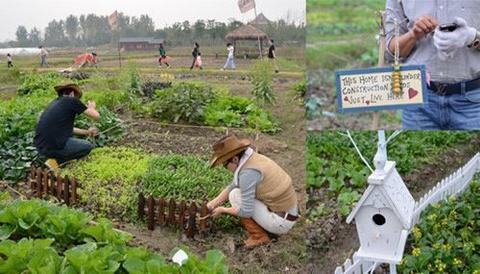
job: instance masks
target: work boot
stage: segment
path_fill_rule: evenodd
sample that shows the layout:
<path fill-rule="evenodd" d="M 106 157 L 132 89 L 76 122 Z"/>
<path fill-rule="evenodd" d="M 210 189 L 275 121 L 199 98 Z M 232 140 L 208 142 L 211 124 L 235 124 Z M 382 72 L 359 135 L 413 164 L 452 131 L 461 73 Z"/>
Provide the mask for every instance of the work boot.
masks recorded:
<path fill-rule="evenodd" d="M 56 174 L 58 174 L 59 170 L 59 166 L 56 160 L 56 159 L 51 158 L 49 159 L 45 162 L 45 165 L 52 171 Z"/>
<path fill-rule="evenodd" d="M 265 244 L 270 242 L 270 239 L 266 231 L 251 218 L 241 218 L 241 222 L 244 227 L 247 231 L 249 235 L 248 239 L 244 241 L 246 247 L 248 248 L 252 248 L 260 245 Z"/>

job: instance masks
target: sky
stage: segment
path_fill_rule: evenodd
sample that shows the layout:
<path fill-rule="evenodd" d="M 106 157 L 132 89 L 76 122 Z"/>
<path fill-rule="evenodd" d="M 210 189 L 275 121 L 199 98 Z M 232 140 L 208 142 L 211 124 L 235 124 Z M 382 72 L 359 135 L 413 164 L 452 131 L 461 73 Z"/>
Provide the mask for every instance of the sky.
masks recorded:
<path fill-rule="evenodd" d="M 240 12 L 236 0 L 84 0 L 80 1 L 66 0 L 0 0 L 0 42 L 8 40 L 15 40 L 15 33 L 18 26 L 23 25 L 29 30 L 35 26 L 43 32 L 49 21 L 54 20 L 65 19 L 69 14 L 77 15 L 93 13 L 100 15 L 109 15 L 116 10 L 130 16 L 138 16 L 142 14 L 148 14 L 154 21 L 157 29 L 176 22 L 191 21 L 213 19 L 226 22 L 232 17 L 245 23 L 255 18 L 253 10 L 244 14 Z M 281 18 L 301 22 L 305 22 L 305 0 L 256 0 L 257 13 L 264 13 L 267 18 L 274 21 Z"/>

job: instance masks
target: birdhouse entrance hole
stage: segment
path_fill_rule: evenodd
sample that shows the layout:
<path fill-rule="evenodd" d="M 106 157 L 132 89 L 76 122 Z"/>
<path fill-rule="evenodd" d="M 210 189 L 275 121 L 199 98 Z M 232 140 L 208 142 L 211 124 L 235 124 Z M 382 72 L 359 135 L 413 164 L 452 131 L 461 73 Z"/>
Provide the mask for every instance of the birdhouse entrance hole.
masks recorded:
<path fill-rule="evenodd" d="M 386 220 L 384 216 L 380 214 L 376 214 L 372 217 L 374 224 L 375 222 L 375 224 L 380 226 L 385 224 Z"/>

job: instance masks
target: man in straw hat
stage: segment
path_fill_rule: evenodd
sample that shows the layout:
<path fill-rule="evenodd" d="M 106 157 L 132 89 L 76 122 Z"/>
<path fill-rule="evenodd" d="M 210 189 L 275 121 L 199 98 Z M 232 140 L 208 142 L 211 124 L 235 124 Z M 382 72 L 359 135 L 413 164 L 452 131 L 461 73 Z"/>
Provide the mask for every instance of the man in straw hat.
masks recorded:
<path fill-rule="evenodd" d="M 297 197 L 290 176 L 279 166 L 269 158 L 254 151 L 250 146 L 251 142 L 247 139 L 240 139 L 232 135 L 223 138 L 213 145 L 214 154 L 211 163 L 212 167 L 222 165 L 234 174 L 233 182 L 227 187 L 214 199 L 207 204 L 214 217 L 224 213 L 240 217 L 242 223 L 250 237 L 244 242 L 248 249 L 271 241 L 267 232 L 274 234 L 285 234 L 291 229 L 298 219 Z M 233 207 L 224 207 L 220 206 L 228 199 Z"/>
<path fill-rule="evenodd" d="M 74 122 L 76 115 L 83 114 L 95 120 L 99 120 L 100 116 L 96 109 L 96 105 L 94 101 L 89 101 L 87 106 L 81 102 L 82 92 L 77 84 L 68 84 L 54 87 L 58 96 L 47 108 L 42 114 L 36 128 L 34 143 L 39 153 L 49 158 L 45 164 L 51 169 L 56 170 L 59 164 L 88 155 L 93 148 L 92 144 L 85 140 L 74 138 L 71 136 L 74 134 L 88 136 L 94 136 L 98 133 L 96 128 L 82 129 L 74 128 Z"/>

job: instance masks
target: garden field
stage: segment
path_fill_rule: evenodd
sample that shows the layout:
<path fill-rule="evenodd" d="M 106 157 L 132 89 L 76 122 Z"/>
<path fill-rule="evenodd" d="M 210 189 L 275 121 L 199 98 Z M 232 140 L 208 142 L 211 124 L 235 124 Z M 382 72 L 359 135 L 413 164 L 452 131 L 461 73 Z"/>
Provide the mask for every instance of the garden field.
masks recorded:
<path fill-rule="evenodd" d="M 346 218 L 367 187 L 367 178 L 371 172 L 360 158 L 345 131 L 325 131 L 321 133 L 309 133 L 307 137 L 307 237 L 308 271 L 313 273 L 331 273 L 358 249 L 359 245 L 355 224 L 346 224 Z M 421 221 L 414 229 L 408 240 L 403 262 L 400 266 L 400 273 L 471 273 L 479 268 L 478 251 L 479 212 L 475 201 L 478 201 L 478 178 L 471 184 L 471 192 L 466 192 L 461 196 L 432 206 L 422 214 Z M 421 197 L 439 181 L 463 165 L 479 151 L 480 135 L 475 132 L 450 132 L 432 131 L 414 132 L 401 132 L 388 146 L 388 159 L 396 162 L 396 167 L 410 192 L 416 200 Z M 351 135 L 359 149 L 371 166 L 373 157 L 377 149 L 376 132 L 351 132 Z M 468 254 L 463 248 L 467 244 Z"/>
<path fill-rule="evenodd" d="M 360 68 L 376 66 L 378 58 L 378 46 L 377 39 L 379 32 L 378 24 L 379 20 L 378 12 L 385 9 L 385 0 L 362 0 L 358 1 L 338 0 L 307 0 L 307 37 L 306 60 L 309 79 L 309 89 L 306 104 L 308 115 L 308 130 L 316 130 L 342 128 L 357 129 L 372 129 L 371 122 L 372 113 L 354 114 L 343 114 L 337 113 L 336 103 L 335 70 Z M 400 111 L 382 111 L 379 128 L 390 129 L 396 129 L 401 128 Z"/>
<path fill-rule="evenodd" d="M 225 217 L 214 220 L 212 230 L 188 240 L 181 231 L 165 228 L 148 231 L 144 222 L 138 219 L 137 205 L 139 192 L 159 197 L 191 200 L 200 202 L 213 197 L 231 181 L 231 175 L 222 168 L 208 169 L 208 163 L 212 144 L 226 134 L 231 133 L 250 138 L 259 152 L 270 157 L 286 169 L 293 179 L 300 201 L 304 201 L 304 147 L 305 133 L 302 95 L 305 91 L 303 49 L 278 49 L 280 73 L 275 74 L 269 62 L 238 58 L 238 69 L 234 71 L 219 71 L 224 61 L 224 53 L 217 58 L 215 49 L 204 49 L 202 56 L 205 68 L 201 71 L 187 69 L 191 61 L 189 50 L 184 54 L 172 50 L 172 69 L 158 68 L 155 62 L 155 53 L 129 53 L 123 55 L 121 69 L 114 51 L 106 49 L 99 51 L 100 67 L 64 73 L 58 72 L 71 66 L 75 50 L 65 51 L 57 49 L 50 55 L 48 68 L 38 68 L 37 57 L 16 58 L 15 69 L 0 68 L 0 123 L 4 125 L 0 131 L 0 180 L 2 189 L 13 194 L 14 199 L 4 197 L 0 210 L 5 218 L 0 218 L 0 228 L 2 239 L 0 250 L 11 266 L 20 261 L 16 267 L 29 270 L 33 273 L 56 273 L 61 270 L 70 273 L 93 273 L 102 268 L 109 273 L 163 273 L 164 268 L 172 272 L 191 273 L 196 267 L 200 273 L 216 273 L 235 272 L 259 273 L 269 271 L 303 272 L 305 265 L 304 223 L 300 221 L 289 234 L 278 238 L 270 244 L 248 251 L 243 246 L 244 235 L 237 220 Z M 32 143 L 36 122 L 41 112 L 56 95 L 52 87 L 67 81 L 77 82 L 84 92 L 83 101 L 95 100 L 101 116 L 100 122 L 93 123 L 85 118 L 76 119 L 76 127 L 96 126 L 101 133 L 94 139 L 89 139 L 97 146 L 86 159 L 69 163 L 62 170 L 61 175 L 79 179 L 79 202 L 74 210 L 60 207 L 51 202 L 19 199 L 30 194 L 27 185 L 27 177 L 31 165 L 41 166 L 44 160 L 36 152 Z M 196 259 L 192 259 L 191 265 L 178 268 L 170 263 L 171 250 L 184 246 Z M 69 219 L 60 225 L 55 219 L 43 222 L 37 221 L 59 211 Z M 4 253 L 13 246 L 22 246 L 26 253 L 18 254 Z M 118 236 L 118 230 L 129 232 L 132 236 Z M 47 259 L 49 265 L 39 263 Z M 94 257 L 100 258 L 87 264 Z M 91 220 L 99 220 L 92 225 Z"/>

